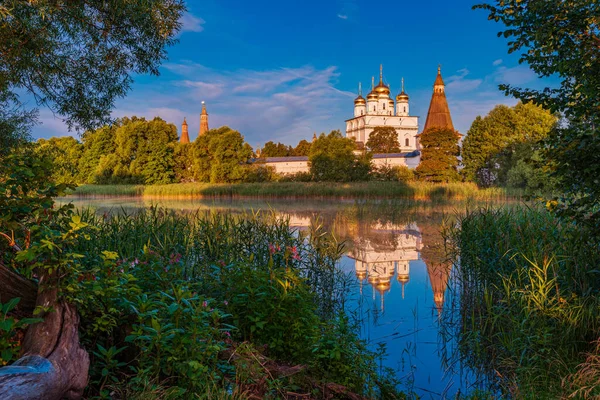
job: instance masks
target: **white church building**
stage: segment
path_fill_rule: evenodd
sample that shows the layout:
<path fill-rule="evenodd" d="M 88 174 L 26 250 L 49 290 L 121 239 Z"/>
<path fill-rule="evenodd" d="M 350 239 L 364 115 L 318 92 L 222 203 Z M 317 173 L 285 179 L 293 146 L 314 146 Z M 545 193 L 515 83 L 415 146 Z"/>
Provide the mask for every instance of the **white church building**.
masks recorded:
<path fill-rule="evenodd" d="M 383 82 L 383 69 L 380 65 L 380 78 L 379 83 L 376 87 L 372 77 L 371 91 L 365 99 L 362 95 L 360 83 L 358 96 L 354 101 L 354 117 L 346 121 L 346 134 L 348 138 L 352 138 L 363 145 L 368 141 L 370 135 L 376 127 L 393 127 L 397 133 L 401 152 L 412 152 L 418 150 L 418 142 L 417 135 L 419 131 L 418 117 L 410 115 L 409 97 L 404 90 L 404 82 L 402 78 L 402 90 L 396 97 L 396 103 L 390 96 L 390 87 Z"/>
<path fill-rule="evenodd" d="M 374 167 L 389 166 L 387 167 L 405 166 L 412 169 L 416 168 L 420 163 L 419 128 L 419 117 L 410 115 L 409 96 L 405 93 L 403 78 L 401 92 L 396 96 L 395 101 L 390 97 L 391 92 L 389 86 L 384 83 L 382 65 L 380 71 L 379 83 L 375 86 L 374 78 L 372 78 L 371 92 L 364 99 L 360 83 L 358 96 L 354 101 L 354 117 L 346 121 L 346 136 L 355 140 L 359 149 L 366 149 L 366 144 L 370 135 L 376 127 L 393 127 L 397 133 L 400 152 L 384 154 L 377 153 L 373 154 L 372 163 Z M 445 93 L 445 85 L 441 75 L 441 69 L 439 66 L 433 88 L 433 92 L 424 128 L 421 132 L 433 127 L 454 129 Z M 261 160 L 267 166 L 273 167 L 278 174 L 292 174 L 300 172 L 309 172 L 310 167 L 308 157 L 269 157 Z"/>

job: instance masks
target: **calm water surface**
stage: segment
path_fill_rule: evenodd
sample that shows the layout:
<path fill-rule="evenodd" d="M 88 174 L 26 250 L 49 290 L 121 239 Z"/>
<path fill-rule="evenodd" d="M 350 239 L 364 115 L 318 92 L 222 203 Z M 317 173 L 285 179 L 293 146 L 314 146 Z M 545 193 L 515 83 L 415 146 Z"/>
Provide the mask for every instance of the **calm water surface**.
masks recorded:
<path fill-rule="evenodd" d="M 340 262 L 340 267 L 355 279 L 356 284 L 350 288 L 348 310 L 361 319 L 361 334 L 374 348 L 383 343 L 389 355 L 382 365 L 393 368 L 407 390 L 413 390 L 425 399 L 454 398 L 458 392 L 465 394 L 476 388 L 485 388 L 485 382 L 479 381 L 474 373 L 461 365 L 454 333 L 459 319 L 457 309 L 457 296 L 453 290 L 452 267 L 447 258 L 440 228 L 443 223 L 451 223 L 451 218 L 466 206 L 459 204 L 414 204 L 402 202 L 319 201 L 195 200 L 167 201 L 124 198 L 78 199 L 72 201 L 78 206 L 92 206 L 101 212 L 122 207 L 129 210 L 156 205 L 173 209 L 193 211 L 198 209 L 237 213 L 249 210 L 269 210 L 289 218 L 291 227 L 305 229 L 315 223 L 322 224 L 345 243 L 345 253 Z"/>

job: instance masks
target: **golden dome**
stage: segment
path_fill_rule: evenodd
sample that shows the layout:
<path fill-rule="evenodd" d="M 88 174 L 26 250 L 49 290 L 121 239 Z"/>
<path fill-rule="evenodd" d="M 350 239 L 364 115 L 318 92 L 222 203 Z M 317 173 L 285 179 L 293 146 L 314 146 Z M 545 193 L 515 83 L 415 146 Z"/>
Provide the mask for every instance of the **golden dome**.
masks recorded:
<path fill-rule="evenodd" d="M 399 94 L 398 94 L 396 98 L 397 101 L 406 101 L 406 103 L 409 99 L 409 96 L 405 93 L 403 92 Z"/>
<path fill-rule="evenodd" d="M 408 102 L 409 98 L 409 96 L 405 93 L 404 88 L 404 78 L 402 78 L 402 88 L 401 93 L 398 94 L 396 98 L 397 101 L 403 101 Z"/>
<path fill-rule="evenodd" d="M 399 274 L 397 278 L 399 282 L 408 282 L 410 279 L 408 274 L 404 275 L 405 274 Z"/>
<path fill-rule="evenodd" d="M 356 271 L 356 275 L 359 280 L 363 280 L 365 279 L 367 275 L 366 271 Z"/>
<path fill-rule="evenodd" d="M 379 94 L 383 94 L 388 95 L 390 94 L 390 90 L 388 86 L 386 86 L 383 82 L 379 81 L 381 82 L 372 90 L 376 93 Z"/>
<path fill-rule="evenodd" d="M 388 281 L 379 281 L 375 287 L 379 292 L 384 292 L 390 289 L 390 282 Z"/>
<path fill-rule="evenodd" d="M 366 104 L 366 100 L 360 95 L 354 100 L 354 104 L 357 105 L 364 105 Z"/>
<path fill-rule="evenodd" d="M 378 94 L 372 91 L 373 92 L 370 92 L 367 96 L 367 101 L 376 100 L 378 99 Z"/>

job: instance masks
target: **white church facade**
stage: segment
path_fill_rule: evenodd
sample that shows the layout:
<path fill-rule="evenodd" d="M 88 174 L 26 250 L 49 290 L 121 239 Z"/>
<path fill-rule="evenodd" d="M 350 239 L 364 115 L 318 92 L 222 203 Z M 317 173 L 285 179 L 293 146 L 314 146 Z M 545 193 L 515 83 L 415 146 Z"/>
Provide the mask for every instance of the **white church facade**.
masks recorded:
<path fill-rule="evenodd" d="M 364 99 L 360 84 L 358 97 L 354 101 L 354 117 L 346 121 L 346 136 L 355 140 L 363 145 L 367 143 L 370 135 L 376 127 L 393 127 L 397 134 L 401 152 L 413 152 L 418 150 L 418 138 L 419 128 L 418 117 L 410 115 L 409 97 L 404 90 L 404 82 L 402 78 L 402 90 L 396 97 L 396 102 L 390 97 L 390 87 L 383 82 L 383 71 L 380 65 L 380 78 L 379 83 L 376 87 L 372 77 L 371 91 Z"/>
<path fill-rule="evenodd" d="M 360 83 L 358 96 L 354 101 L 354 114 L 353 118 L 346 120 L 346 137 L 353 139 L 357 142 L 358 152 L 369 148 L 366 145 L 374 129 L 378 127 L 393 127 L 397 135 L 400 152 L 396 153 L 375 153 L 372 157 L 372 167 L 379 167 L 385 166 L 390 167 L 405 166 L 413 170 L 419 165 L 421 157 L 420 152 L 419 137 L 420 133 L 430 128 L 443 128 L 454 129 L 445 93 L 445 86 L 439 66 L 433 88 L 433 92 L 424 128 L 419 130 L 419 117 L 410 115 L 409 97 L 405 92 L 403 78 L 401 92 L 392 100 L 389 85 L 384 84 L 383 70 L 380 65 L 380 74 L 378 86 L 372 78 L 371 90 L 365 99 L 362 95 Z M 269 157 L 260 160 L 267 166 L 273 167 L 275 172 L 281 174 L 293 174 L 301 172 L 309 172 L 310 168 L 308 157 Z"/>

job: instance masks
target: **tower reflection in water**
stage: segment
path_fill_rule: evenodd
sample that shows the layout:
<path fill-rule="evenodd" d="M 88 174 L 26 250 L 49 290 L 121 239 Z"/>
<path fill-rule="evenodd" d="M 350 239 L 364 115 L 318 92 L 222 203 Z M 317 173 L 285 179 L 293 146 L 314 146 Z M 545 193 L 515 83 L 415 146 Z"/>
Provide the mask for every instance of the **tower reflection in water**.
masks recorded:
<path fill-rule="evenodd" d="M 418 223 L 399 224 L 375 222 L 370 223 L 339 225 L 334 228 L 338 236 L 346 240 L 349 248 L 347 257 L 353 260 L 355 273 L 360 285 L 362 295 L 364 285 L 368 283 L 373 289 L 373 300 L 377 291 L 380 295 L 380 305 L 381 311 L 385 311 L 385 297 L 392 289 L 392 282 L 394 278 L 401 284 L 402 299 L 404 299 L 406 290 L 410 290 L 410 262 L 422 260 L 426 266 L 434 302 L 438 315 L 442 313 L 446 291 L 451 270 L 451 265 L 447 259 L 439 223 Z M 310 226 L 312 218 L 290 215 L 290 225 L 301 229 Z"/>
<path fill-rule="evenodd" d="M 378 223 L 370 227 L 368 235 L 354 238 L 354 247 L 348 252 L 348 257 L 355 261 L 355 269 L 357 278 L 360 282 L 361 288 L 365 281 L 380 293 L 382 312 L 384 308 L 384 302 L 385 294 L 391 290 L 391 284 L 394 277 L 402 284 L 402 298 L 404 298 L 405 287 L 410 280 L 410 261 L 418 260 L 420 251 L 422 247 L 421 234 L 415 223 L 405 226 L 400 226 L 389 224 L 382 225 Z M 372 295 L 375 296 L 375 290 Z"/>

